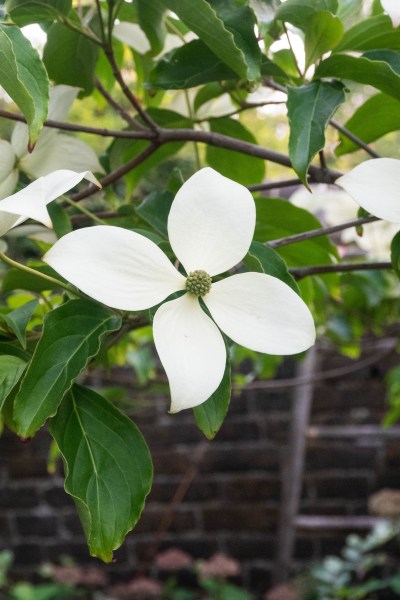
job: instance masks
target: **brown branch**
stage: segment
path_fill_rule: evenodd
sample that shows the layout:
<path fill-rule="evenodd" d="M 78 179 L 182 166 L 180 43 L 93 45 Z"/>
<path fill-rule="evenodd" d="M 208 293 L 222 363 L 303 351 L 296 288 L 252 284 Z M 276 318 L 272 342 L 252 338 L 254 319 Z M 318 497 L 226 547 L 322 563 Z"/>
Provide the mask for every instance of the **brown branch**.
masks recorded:
<path fill-rule="evenodd" d="M 261 191 L 265 191 L 282 188 L 286 187 L 297 186 L 303 183 L 299 178 L 292 178 L 294 179 L 275 181 L 252 185 L 248 186 L 249 191 L 254 192 Z"/>
<path fill-rule="evenodd" d="M 156 151 L 159 145 L 153 142 L 151 142 L 144 151 L 137 155 L 125 164 L 105 176 L 100 182 L 103 188 L 113 183 L 143 162 Z M 75 201 L 79 201 L 94 194 L 100 190 L 94 184 L 90 184 L 86 189 L 71 196 L 71 199 Z"/>
<path fill-rule="evenodd" d="M 289 268 L 289 272 L 298 280 L 310 275 L 323 274 L 342 272 L 363 271 L 392 269 L 393 267 L 390 262 L 372 262 L 368 263 L 345 263 L 329 265 L 321 265 L 306 267 L 301 267 Z"/>
<path fill-rule="evenodd" d="M 321 228 L 307 231 L 267 242 L 267 245 L 272 248 L 276 248 L 295 243 L 301 242 L 310 239 L 334 233 L 373 222 L 379 221 L 380 219 L 374 216 L 370 216 L 353 220 L 339 225 Z"/>
<path fill-rule="evenodd" d="M 336 129 L 362 149 L 366 151 L 371 157 L 376 158 L 380 158 L 380 155 L 376 152 L 367 144 L 357 136 L 340 124 L 335 120 L 331 119 L 329 123 L 332 127 Z"/>

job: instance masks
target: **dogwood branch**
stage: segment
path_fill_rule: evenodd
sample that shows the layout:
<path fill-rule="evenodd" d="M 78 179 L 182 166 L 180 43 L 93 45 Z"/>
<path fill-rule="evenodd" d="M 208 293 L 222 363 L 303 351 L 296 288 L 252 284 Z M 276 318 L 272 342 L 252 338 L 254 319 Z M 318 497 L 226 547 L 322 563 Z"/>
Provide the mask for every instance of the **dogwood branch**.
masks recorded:
<path fill-rule="evenodd" d="M 266 244 L 272 248 L 276 248 L 295 243 L 301 242 L 310 239 L 334 233 L 373 222 L 379 221 L 379 217 L 370 216 L 368 217 L 364 217 L 334 226 L 326 227 L 307 231 L 282 238 L 270 241 Z"/>
<path fill-rule="evenodd" d="M 378 270 L 385 270 L 394 268 L 390 262 L 368 262 L 366 263 L 343 263 L 328 265 L 319 265 L 307 267 L 301 267 L 289 268 L 289 271 L 297 280 L 312 275 L 344 272 Z"/>

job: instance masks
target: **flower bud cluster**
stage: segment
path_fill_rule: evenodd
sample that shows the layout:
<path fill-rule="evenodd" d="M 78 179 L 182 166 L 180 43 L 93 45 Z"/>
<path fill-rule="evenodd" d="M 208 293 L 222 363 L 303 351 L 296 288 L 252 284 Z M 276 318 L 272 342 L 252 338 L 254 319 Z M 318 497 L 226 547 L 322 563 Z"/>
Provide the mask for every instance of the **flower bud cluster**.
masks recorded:
<path fill-rule="evenodd" d="M 190 293 L 198 297 L 203 297 L 210 291 L 212 283 L 212 279 L 209 274 L 202 270 L 194 270 L 196 271 L 190 272 L 186 280 L 186 290 Z"/>

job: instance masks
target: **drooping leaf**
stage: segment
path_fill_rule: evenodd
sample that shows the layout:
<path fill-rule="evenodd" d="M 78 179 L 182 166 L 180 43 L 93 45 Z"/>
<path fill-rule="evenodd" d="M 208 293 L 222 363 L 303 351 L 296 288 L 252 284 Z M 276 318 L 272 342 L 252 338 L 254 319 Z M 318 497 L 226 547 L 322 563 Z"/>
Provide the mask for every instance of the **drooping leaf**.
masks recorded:
<path fill-rule="evenodd" d="M 107 562 L 111 561 L 113 551 L 121 545 L 125 536 L 136 524 L 142 511 L 146 497 L 151 488 L 152 476 L 152 465 L 149 450 L 141 433 L 133 423 L 109 402 L 92 390 L 76 385 L 65 397 L 56 415 L 51 421 L 50 431 L 57 443 L 64 461 L 66 476 L 65 489 L 74 499 L 80 516 L 91 555 L 96 556 Z"/>
<path fill-rule="evenodd" d="M 303 183 L 307 186 L 307 170 L 314 155 L 325 146 L 325 129 L 329 121 L 338 107 L 345 100 L 344 85 L 334 80 L 333 82 L 312 82 L 299 87 L 289 87 L 287 105 L 290 128 L 289 147 L 289 154 L 293 168 Z"/>
<path fill-rule="evenodd" d="M 322 228 L 321 222 L 313 214 L 282 199 L 256 199 L 257 219 L 254 238 L 257 241 L 264 242 L 282 238 L 302 232 Z M 337 256 L 336 248 L 329 240 L 327 236 L 321 236 L 312 239 L 280 247 L 276 250 L 289 266 L 300 266 L 320 264 L 331 264 Z"/>
<path fill-rule="evenodd" d="M 321 11 L 313 14 L 306 29 L 305 42 L 306 65 L 306 69 L 325 53 L 333 49 L 339 43 L 343 36 L 344 30 L 342 22 L 328 11 Z"/>
<path fill-rule="evenodd" d="M 236 73 L 219 59 L 202 40 L 193 40 L 178 48 L 174 49 L 163 56 L 150 73 L 149 86 L 152 86 L 164 89 L 184 89 L 194 87 L 206 83 L 218 81 L 237 79 L 238 77 Z"/>
<path fill-rule="evenodd" d="M 92 357 L 99 351 L 101 339 L 105 334 L 116 330 L 120 327 L 121 319 L 100 305 L 84 300 L 72 300 L 47 314 L 44 320 L 43 333 L 22 382 L 15 400 L 14 417 L 21 437 L 31 437 L 47 418 L 54 415 L 63 397 Z"/>
<path fill-rule="evenodd" d="M 325 60 L 320 63 L 315 72 L 314 78 L 318 79 L 326 77 L 337 77 L 343 79 L 348 79 L 360 83 L 370 85 L 391 96 L 400 99 L 400 76 L 393 70 L 389 64 L 383 61 L 374 60 L 370 60 L 364 57 L 358 57 L 341 54 L 333 54 Z"/>
<path fill-rule="evenodd" d="M 174 198 L 173 194 L 167 191 L 155 191 L 146 196 L 136 209 L 137 214 L 158 231 L 164 238 L 168 239 L 167 224 L 169 212 Z"/>
<path fill-rule="evenodd" d="M 251 271 L 264 273 L 278 278 L 289 286 L 299 295 L 300 291 L 298 285 L 293 277 L 288 271 L 286 263 L 276 251 L 262 243 L 261 242 L 253 241 L 247 254 L 243 260 L 245 266 Z"/>
<path fill-rule="evenodd" d="M 193 411 L 197 427 L 201 430 L 207 439 L 211 440 L 215 437 L 223 423 L 227 413 L 229 406 L 231 394 L 231 371 L 229 358 L 227 358 L 226 368 L 220 384 L 215 392 L 202 404 L 194 408 Z"/>
<path fill-rule="evenodd" d="M 16 356 L 12 355 L 2 354 L 0 357 L 0 410 L 2 410 L 5 400 L 20 378 L 26 366 L 26 361 Z"/>
<path fill-rule="evenodd" d="M 72 5 L 72 0 L 7 0 L 5 7 L 10 17 L 15 23 L 21 27 L 34 23 L 39 23 L 47 21 L 54 21 L 67 15 L 71 9 Z"/>
<path fill-rule="evenodd" d="M 215 0 L 211 3 L 204 0 L 161 0 L 165 7 L 173 11 L 210 49 L 217 57 L 241 78 L 252 80 L 256 79 L 260 74 L 261 54 L 254 33 L 255 18 L 252 12 L 247 6 Z"/>
<path fill-rule="evenodd" d="M 394 28 L 390 19 L 387 15 L 378 15 L 367 19 L 363 19 L 347 31 L 345 33 L 341 41 L 335 49 L 336 52 L 351 51 L 360 51 L 373 50 L 381 48 L 396 50 L 400 50 L 400 28 Z"/>
<path fill-rule="evenodd" d="M 23 348 L 26 349 L 26 329 L 31 318 L 38 305 L 38 300 L 34 299 L 8 313 L 0 314 L 0 321 L 3 321 L 14 333 Z"/>
<path fill-rule="evenodd" d="M 56 84 L 65 84 L 78 87 L 82 89 L 81 95 L 87 95 L 92 92 L 94 85 L 95 67 L 98 54 L 98 46 L 88 38 L 78 32 L 67 27 L 61 23 L 53 23 L 47 32 L 47 42 L 44 49 L 43 60 L 50 78 L 54 80 Z"/>
<path fill-rule="evenodd" d="M 345 128 L 357 136 L 367 144 L 380 138 L 390 132 L 400 130 L 400 101 L 385 94 L 379 93 L 369 98 L 357 109 L 349 120 L 344 124 Z M 359 149 L 358 145 L 343 134 L 339 133 L 340 145 L 336 148 L 335 153 L 339 156 L 353 152 Z M 375 117 L 379 114 L 379 118 Z"/>
<path fill-rule="evenodd" d="M 150 2 L 147 0 L 137 0 L 137 12 L 139 25 L 146 35 L 151 45 L 151 55 L 157 55 L 162 51 L 166 34 L 166 29 L 164 21 L 164 17 L 166 10 L 164 5 L 158 0 L 153 0 Z"/>
<path fill-rule="evenodd" d="M 245 185 L 261 182 L 263 180 L 265 172 L 265 162 L 261 159 L 212 146 L 207 146 L 206 153 L 206 159 L 208 164 L 223 175 Z M 214 132 L 252 143 L 258 143 L 251 132 L 242 125 L 239 121 L 229 118 L 209 119 L 210 130 Z"/>
<path fill-rule="evenodd" d="M 33 148 L 47 115 L 49 92 L 49 82 L 46 70 L 37 52 L 17 26 L 0 23 L 0 84 L 15 102 L 25 117 L 29 127 L 29 145 Z"/>
<path fill-rule="evenodd" d="M 309 27 L 310 21 L 317 12 L 326 11 L 335 14 L 338 8 L 338 0 L 287 0 L 279 6 L 276 12 L 275 19 L 281 21 L 288 22 L 305 31 Z"/>

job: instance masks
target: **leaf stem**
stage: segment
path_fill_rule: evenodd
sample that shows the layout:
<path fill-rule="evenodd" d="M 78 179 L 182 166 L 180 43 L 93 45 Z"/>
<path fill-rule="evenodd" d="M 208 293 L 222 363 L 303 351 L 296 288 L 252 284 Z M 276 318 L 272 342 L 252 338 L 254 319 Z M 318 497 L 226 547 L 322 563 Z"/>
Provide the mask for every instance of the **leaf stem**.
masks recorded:
<path fill-rule="evenodd" d="M 85 296 L 75 289 L 70 287 L 69 285 L 51 276 L 47 275 L 27 266 L 15 261 L 4 254 L 5 253 L 0 252 L 0 260 L 13 267 L 21 271 L 25 272 L 43 279 L 52 283 L 85 300 Z"/>
<path fill-rule="evenodd" d="M 64 194 L 62 197 L 66 203 L 75 208 L 95 222 L 101 225 L 106 225 L 105 221 L 100 218 L 85 207 L 83 205 L 76 202 Z"/>

